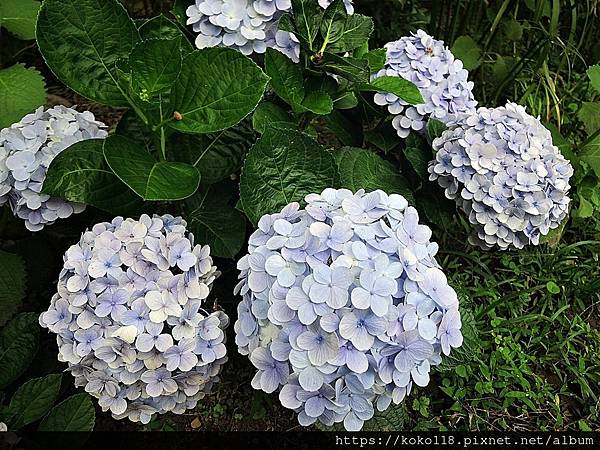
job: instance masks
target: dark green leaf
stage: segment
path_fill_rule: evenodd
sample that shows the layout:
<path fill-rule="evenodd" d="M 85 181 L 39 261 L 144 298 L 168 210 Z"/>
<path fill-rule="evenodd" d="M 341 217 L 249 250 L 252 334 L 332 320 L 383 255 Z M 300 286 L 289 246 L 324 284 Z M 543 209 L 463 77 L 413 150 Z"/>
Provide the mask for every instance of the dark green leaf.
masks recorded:
<path fill-rule="evenodd" d="M 382 76 L 373 80 L 369 83 L 362 84 L 359 88 L 363 91 L 387 92 L 392 93 L 411 105 L 415 105 L 424 103 L 424 100 L 418 88 L 411 82 L 400 77 L 390 76 Z"/>
<path fill-rule="evenodd" d="M 123 116 L 119 122 L 116 129 L 116 134 L 127 136 L 128 138 L 147 149 L 150 153 L 156 151 L 160 146 L 160 139 L 158 135 L 152 132 L 151 128 L 144 124 L 133 110 L 128 110 Z"/>
<path fill-rule="evenodd" d="M 595 66 L 591 66 L 587 71 L 587 74 L 592 86 L 596 91 L 598 93 L 600 93 L 600 65 L 593 65 Z"/>
<path fill-rule="evenodd" d="M 45 84 L 44 79 L 38 71 L 32 68 L 28 69 L 19 63 L 14 66 L 0 70 L 0 129 L 8 127 L 14 123 L 18 122 L 24 116 L 45 103 L 46 95 Z"/>
<path fill-rule="evenodd" d="M 26 286 L 26 275 L 25 266 L 22 258 L 18 255 L 0 251 L 0 326 L 4 325 L 17 311 L 21 304 L 25 296 Z"/>
<path fill-rule="evenodd" d="M 320 191 L 332 186 L 336 177 L 335 162 L 332 155 L 314 140 L 305 134 L 287 129 L 267 128 L 261 139 L 251 148 L 242 171 L 240 186 L 242 208 L 255 225 L 263 214 L 278 212 L 283 206 L 295 201 L 301 202 L 307 194 Z"/>
<path fill-rule="evenodd" d="M 476 327 L 476 321 L 472 311 L 470 302 L 463 297 L 460 301 L 459 311 L 461 316 L 461 324 L 462 322 L 461 332 L 463 336 L 463 343 L 461 347 L 451 349 L 450 356 L 443 355 L 441 364 L 437 366 L 438 370 L 443 371 L 454 370 L 457 366 L 470 363 L 480 347 L 478 331 Z"/>
<path fill-rule="evenodd" d="M 592 141 L 585 145 L 581 150 L 579 154 L 580 159 L 585 162 L 591 167 L 598 178 L 600 178 L 600 136 Z"/>
<path fill-rule="evenodd" d="M 268 48 L 265 55 L 265 70 L 267 75 L 271 78 L 270 82 L 273 89 L 277 95 L 289 104 L 293 106 L 301 104 L 304 99 L 305 95 L 303 75 L 301 66 L 295 63 L 289 58 L 276 50 Z"/>
<path fill-rule="evenodd" d="M 370 72 L 375 73 L 379 71 L 384 68 L 387 56 L 387 51 L 384 47 L 379 49 L 375 49 L 368 52 L 365 56 L 369 63 Z"/>
<path fill-rule="evenodd" d="M 78 431 L 80 432 L 93 430 L 95 422 L 95 410 L 90 397 L 88 393 L 80 393 L 72 396 L 55 406 L 42 421 L 39 426 L 39 431 Z"/>
<path fill-rule="evenodd" d="M 569 141 L 564 138 L 558 129 L 554 124 L 550 123 L 544 123 L 544 126 L 551 132 L 553 144 L 558 147 L 563 156 L 569 160 L 570 162 L 575 163 L 578 159 L 573 150 L 573 145 Z"/>
<path fill-rule="evenodd" d="M 365 137 L 366 141 L 374 145 L 385 153 L 388 153 L 398 147 L 401 142 L 396 131 L 389 123 L 379 126 L 376 129 L 365 132 Z"/>
<path fill-rule="evenodd" d="M 255 142 L 256 136 L 247 121 L 243 121 L 234 127 L 221 132 L 202 135 L 177 134 L 173 139 L 172 147 L 176 153 L 176 160 L 195 165 L 201 175 L 202 184 L 212 184 L 227 178 L 239 170 L 249 149 Z"/>
<path fill-rule="evenodd" d="M 441 136 L 443 132 L 447 129 L 447 126 L 442 122 L 436 119 L 430 118 L 427 124 L 427 136 L 430 142 L 437 138 Z"/>
<path fill-rule="evenodd" d="M 590 135 L 594 133 L 600 129 L 600 102 L 583 102 L 580 109 L 578 114 L 578 118 L 583 122 L 585 126 L 586 132 Z"/>
<path fill-rule="evenodd" d="M 408 200 L 412 202 L 413 197 L 406 180 L 393 165 L 376 154 L 369 150 L 357 148 L 345 147 L 336 151 L 334 154 L 337 163 L 340 180 L 340 187 L 347 188 L 353 191 L 363 189 L 368 192 L 380 189 L 389 194 L 396 193 L 403 195 Z"/>
<path fill-rule="evenodd" d="M 510 19 L 505 22 L 504 27 L 504 33 L 507 39 L 513 41 L 518 41 L 522 39 L 523 35 L 523 27 L 520 22 L 514 19 Z"/>
<path fill-rule="evenodd" d="M 190 212 L 186 214 L 189 228 L 192 232 L 197 242 L 210 245 L 212 254 L 221 257 L 232 258 L 239 253 L 245 242 L 246 230 L 246 220 L 242 212 L 235 209 L 229 202 L 233 196 L 233 185 L 229 182 L 221 182 L 200 189 L 197 194 L 186 201 L 186 209 Z"/>
<path fill-rule="evenodd" d="M 41 3 L 36 0 L 0 0 L 0 26 L 5 28 L 19 38 L 25 40 L 35 39 L 35 27 L 37 18 Z"/>
<path fill-rule="evenodd" d="M 37 39 L 39 48 L 47 64 L 57 77 L 68 86 L 82 95 L 95 101 L 113 106 L 127 106 L 128 102 L 118 84 L 115 65 L 118 59 L 127 57 L 139 39 L 137 28 L 121 4 L 116 0 L 45 0 L 42 6 L 37 23 Z"/>
<path fill-rule="evenodd" d="M 20 313 L 7 324 L 0 332 L 0 389 L 3 389 L 19 377 L 29 366 L 37 350 L 39 335 L 38 315 L 34 313 Z"/>
<path fill-rule="evenodd" d="M 320 91 L 315 91 L 308 94 L 304 99 L 302 103 L 303 107 L 317 115 L 326 115 L 330 113 L 333 109 L 333 101 L 330 96 L 326 92 Z"/>
<path fill-rule="evenodd" d="M 428 180 L 429 175 L 427 170 L 429 161 L 432 159 L 431 150 L 423 146 L 411 144 L 407 139 L 407 144 L 404 153 L 419 178 L 423 180 Z"/>
<path fill-rule="evenodd" d="M 192 52 L 184 58 L 183 65 L 179 78 L 172 89 L 171 100 L 173 111 L 181 114 L 181 120 L 171 122 L 170 126 L 180 131 L 195 133 L 208 133 L 223 130 L 236 124 L 253 111 L 262 98 L 268 79 L 262 70 L 251 60 L 236 50 L 221 48 L 210 48 Z"/>
<path fill-rule="evenodd" d="M 12 397 L 8 408 L 8 412 L 11 416 L 10 423 L 12 428 L 20 428 L 26 425 L 41 419 L 52 406 L 58 397 L 62 378 L 62 374 L 51 374 L 44 377 L 31 379 L 19 387 Z"/>
<path fill-rule="evenodd" d="M 178 26 L 168 18 L 162 14 L 159 15 L 144 22 L 139 28 L 140 36 L 142 40 L 155 39 L 181 39 L 181 45 L 183 50 L 187 53 L 192 52 L 194 48 Z"/>
<path fill-rule="evenodd" d="M 477 43 L 469 36 L 464 35 L 457 38 L 451 50 L 456 58 L 462 60 L 465 69 L 470 70 L 476 69 L 481 63 L 481 50 Z"/>
<path fill-rule="evenodd" d="M 343 0 L 334 0 L 326 9 L 324 13 L 320 28 L 321 34 L 325 42 L 331 44 L 338 41 L 344 34 L 346 19 L 348 16 Z"/>
<path fill-rule="evenodd" d="M 82 141 L 72 145 L 55 157 L 50 166 L 43 187 L 43 192 L 49 195 L 75 202 L 84 203 L 114 214 L 134 214 L 142 209 L 142 201 L 126 187 L 112 172 L 105 161 L 103 153 L 104 140 L 92 139 Z"/>
<path fill-rule="evenodd" d="M 180 49 L 180 38 L 175 39 L 153 39 L 141 42 L 136 45 L 132 51 L 129 58 L 129 64 L 131 69 L 132 87 L 138 94 L 142 100 L 148 100 L 156 94 L 169 90 L 177 79 L 182 67 L 182 59 Z"/>
<path fill-rule="evenodd" d="M 157 161 L 142 147 L 128 139 L 117 135 L 112 135 L 105 140 L 104 151 L 104 156 L 108 164 L 117 177 L 143 199 L 149 201 L 180 200 L 188 197 L 194 194 L 199 186 L 200 175 L 197 169 L 191 165 L 179 162 Z"/>
<path fill-rule="evenodd" d="M 359 59 L 351 57 L 343 57 L 330 53 L 324 53 L 319 63 L 318 67 L 330 73 L 336 74 L 348 80 L 359 83 L 367 83 L 369 78 L 369 69 L 368 60 L 364 59 Z"/>
<path fill-rule="evenodd" d="M 369 17 L 358 14 L 347 16 L 343 27 L 344 28 L 336 33 L 336 40 L 326 48 L 331 52 L 341 53 L 353 50 L 359 47 L 369 40 L 374 28 L 373 20 Z"/>
<path fill-rule="evenodd" d="M 333 131 L 335 135 L 342 144 L 348 146 L 361 146 L 363 139 L 362 127 L 359 124 L 352 120 L 342 113 L 338 111 L 334 111 L 325 117 L 325 120 L 328 128 Z"/>
<path fill-rule="evenodd" d="M 253 128 L 258 132 L 262 134 L 267 126 L 270 124 L 293 123 L 291 118 L 287 112 L 275 104 L 270 102 L 262 102 L 253 113 Z"/>
<path fill-rule="evenodd" d="M 300 42 L 311 51 L 316 51 L 315 42 L 319 32 L 320 26 L 324 13 L 316 0 L 292 0 L 293 19 L 295 26 L 295 33 Z"/>

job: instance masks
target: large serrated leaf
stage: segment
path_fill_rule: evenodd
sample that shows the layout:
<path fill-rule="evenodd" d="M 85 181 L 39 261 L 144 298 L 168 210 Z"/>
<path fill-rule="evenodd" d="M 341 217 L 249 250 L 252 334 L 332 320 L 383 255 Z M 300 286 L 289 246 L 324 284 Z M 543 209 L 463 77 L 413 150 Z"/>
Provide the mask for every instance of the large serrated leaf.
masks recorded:
<path fill-rule="evenodd" d="M 392 76 L 382 76 L 373 80 L 369 83 L 362 84 L 359 88 L 363 91 L 369 91 L 391 93 L 395 95 L 411 105 L 415 105 L 423 103 L 425 102 L 417 86 L 413 83 L 400 77 Z"/>
<path fill-rule="evenodd" d="M 0 390 L 7 386 L 20 376 L 27 368 L 30 364 L 37 350 L 39 335 L 39 328 L 37 314 L 31 313 L 21 313 L 9 322 L 0 332 Z"/>
<path fill-rule="evenodd" d="M 180 38 L 174 39 L 151 39 L 140 42 L 133 49 L 129 57 L 129 65 L 131 69 L 131 73 L 132 87 L 142 100 L 147 100 L 159 93 L 169 90 L 177 79 L 182 67 L 182 62 Z"/>
<path fill-rule="evenodd" d="M 39 431 L 78 431 L 80 432 L 93 430 L 95 422 L 95 410 L 89 395 L 86 393 L 80 393 L 72 396 L 55 406 L 42 421 L 39 426 Z"/>
<path fill-rule="evenodd" d="M 38 0 L 0 0 L 0 26 L 5 28 L 16 36 L 21 39 L 28 40 L 35 38 L 35 27 L 36 21 L 41 4 Z"/>
<path fill-rule="evenodd" d="M 333 156 L 312 138 L 302 133 L 288 129 L 267 128 L 261 139 L 251 148 L 242 170 L 240 186 L 242 208 L 252 222 L 256 224 L 262 215 L 276 212 L 291 202 L 301 202 L 308 193 L 321 193 L 325 188 L 333 186 L 336 176 L 336 168 Z"/>
<path fill-rule="evenodd" d="M 157 161 L 142 147 L 127 138 L 117 135 L 112 135 L 105 140 L 103 152 L 107 163 L 117 177 L 143 199 L 150 201 L 181 200 L 193 195 L 198 188 L 200 180 L 200 175 L 197 169 L 191 165 L 179 162 Z"/>
<path fill-rule="evenodd" d="M 340 182 L 340 186 L 355 191 L 362 189 L 368 192 L 380 189 L 389 194 L 394 193 L 401 194 L 411 202 L 415 200 L 406 180 L 392 164 L 377 155 L 371 151 L 365 149 L 345 147 L 335 151 L 335 156 L 338 167 Z"/>
<path fill-rule="evenodd" d="M 5 324 L 17 311 L 25 296 L 26 278 L 25 266 L 22 258 L 18 255 L 0 251 L 0 326 Z"/>
<path fill-rule="evenodd" d="M 223 130 L 236 124 L 252 112 L 261 100 L 269 78 L 253 61 L 235 50 L 222 48 L 210 48 L 194 51 L 185 57 L 180 75 L 171 92 L 171 104 L 173 113 L 181 119 L 171 122 L 170 126 L 179 131 L 194 133 L 208 133 Z"/>
<path fill-rule="evenodd" d="M 48 170 L 43 187 L 43 192 L 54 197 L 61 198 L 75 202 L 84 203 L 114 214 L 134 214 L 142 210 L 143 204 L 140 198 L 130 191 L 115 175 L 110 169 L 105 160 L 103 152 L 104 140 L 92 139 L 76 143 L 66 149 L 54 158 Z"/>
<path fill-rule="evenodd" d="M 359 47 L 368 41 L 374 29 L 373 20 L 369 17 L 358 14 L 347 16 L 343 29 L 336 34 L 336 39 L 334 43 L 326 48 L 330 51 L 340 53 L 353 50 Z"/>
<path fill-rule="evenodd" d="M 62 374 L 51 374 L 44 377 L 31 379 L 19 387 L 12 397 L 7 411 L 10 416 L 10 422 L 11 428 L 19 428 L 42 418 L 58 398 L 61 382 Z"/>
<path fill-rule="evenodd" d="M 37 23 L 37 39 L 39 48 L 47 64 L 57 77 L 72 89 L 84 96 L 95 101 L 113 106 L 127 106 L 128 102 L 119 86 L 115 65 L 120 58 L 127 58 L 139 38 L 138 30 L 121 3 L 116 0 L 45 0 L 42 6 Z"/>
<path fill-rule="evenodd" d="M 233 185 L 229 182 L 225 181 L 208 186 L 201 187 L 197 194 L 186 201 L 186 209 L 190 211 L 186 214 L 189 228 L 193 233 L 197 241 L 211 246 L 211 254 L 221 257 L 231 258 L 238 254 L 245 242 L 246 228 L 246 220 L 243 214 L 230 204 L 233 197 Z"/>
<path fill-rule="evenodd" d="M 46 95 L 44 79 L 38 71 L 32 68 L 28 69 L 21 64 L 17 64 L 12 67 L 0 70 L 0 129 L 8 127 L 14 123 L 18 122 L 23 116 L 44 104 Z"/>

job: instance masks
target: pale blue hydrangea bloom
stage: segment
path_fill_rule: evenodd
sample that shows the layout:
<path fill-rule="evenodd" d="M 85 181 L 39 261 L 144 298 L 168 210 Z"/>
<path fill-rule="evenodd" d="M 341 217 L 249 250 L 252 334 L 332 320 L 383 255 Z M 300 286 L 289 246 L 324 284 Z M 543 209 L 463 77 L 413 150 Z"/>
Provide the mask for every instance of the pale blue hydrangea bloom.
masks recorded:
<path fill-rule="evenodd" d="M 194 32 L 198 34 L 194 43 L 198 49 L 223 46 L 237 49 L 247 56 L 253 53 L 264 53 L 267 48 L 274 48 L 286 55 L 296 62 L 299 61 L 300 48 L 299 41 L 293 33 L 278 30 L 278 24 L 282 15 L 292 10 L 291 0 L 195 0 L 194 4 L 187 8 L 186 12 L 188 25 L 192 25 Z M 344 0 L 348 13 L 352 14 L 354 10 L 351 0 Z M 319 0 L 319 5 L 325 9 L 332 0 Z"/>
<path fill-rule="evenodd" d="M 85 209 L 85 205 L 53 198 L 41 192 L 49 165 L 58 154 L 74 143 L 88 139 L 100 139 L 107 136 L 104 123 L 95 120 L 94 114 L 88 111 L 82 112 L 62 106 L 58 106 L 45 110 L 42 106 L 33 113 L 26 115 L 22 120 L 0 131 L 0 207 L 7 202 L 15 215 L 25 221 L 26 228 L 32 231 L 39 231 L 46 225 L 50 225 L 60 218 L 66 218 L 75 213 L 80 213 Z"/>
<path fill-rule="evenodd" d="M 441 353 L 448 355 L 451 349 L 462 345 L 461 322 L 457 295 L 436 262 L 437 244 L 430 242 L 431 230 L 420 223 L 417 212 L 401 195 L 372 192 L 326 189 L 320 194 L 307 195 L 304 210 L 296 202 L 286 206 L 280 213 L 263 216 L 249 240 L 248 254 L 239 260 L 240 280 L 235 290 L 244 297 L 238 307 L 238 319 L 234 326 L 239 353 L 247 355 L 258 370 L 252 382 L 253 387 L 269 393 L 278 391 L 281 404 L 297 412 L 299 423 L 307 426 L 318 420 L 327 426 L 342 421 L 347 430 L 358 430 L 373 416 L 375 407 L 383 411 L 393 402 L 397 404 L 409 393 L 413 384 L 428 385 L 430 368 L 441 362 Z"/>
<path fill-rule="evenodd" d="M 67 362 L 76 384 L 98 399 L 99 405 L 118 419 L 126 418 L 147 423 L 155 413 L 175 412 L 180 414 L 196 405 L 210 390 L 226 360 L 225 333 L 229 320 L 223 311 L 209 312 L 202 308 L 219 273 L 213 264 L 209 246 L 194 245 L 194 236 L 186 231 L 186 222 L 179 217 L 142 215 L 139 220 L 116 218 L 111 222 L 99 223 L 83 234 L 79 242 L 68 249 L 64 256 L 64 266 L 60 274 L 57 292 L 52 299 L 49 309 L 40 315 L 40 324 L 57 335 L 60 361 Z"/>
<path fill-rule="evenodd" d="M 535 118 L 528 114 L 523 106 L 509 102 L 506 106 L 495 108 L 482 108 L 450 125 L 449 129 L 432 143 L 437 152 L 436 159 L 429 164 L 430 180 L 437 180 L 448 198 L 456 200 L 458 206 L 468 214 L 470 222 L 477 226 L 470 242 L 487 249 L 496 246 L 502 249 L 512 246 L 520 249 L 529 244 L 538 245 L 541 237 L 558 227 L 567 215 L 570 200 L 568 196 L 570 178 L 573 174 L 573 168 L 552 142 L 551 133 Z"/>
<path fill-rule="evenodd" d="M 392 123 L 400 137 L 406 138 L 411 131 L 424 132 L 427 119 L 430 117 L 446 123 L 464 114 L 473 112 L 477 104 L 472 94 L 473 82 L 468 81 L 468 71 L 464 69 L 462 61 L 456 58 L 443 42 L 435 39 L 421 29 L 409 36 L 386 44 L 387 54 L 384 68 L 374 75 L 373 79 L 383 76 L 392 76 L 401 77 L 414 83 L 422 94 L 425 103 L 413 106 L 391 93 L 378 93 L 373 97 L 376 104 L 387 107 L 390 113 L 395 116 Z"/>

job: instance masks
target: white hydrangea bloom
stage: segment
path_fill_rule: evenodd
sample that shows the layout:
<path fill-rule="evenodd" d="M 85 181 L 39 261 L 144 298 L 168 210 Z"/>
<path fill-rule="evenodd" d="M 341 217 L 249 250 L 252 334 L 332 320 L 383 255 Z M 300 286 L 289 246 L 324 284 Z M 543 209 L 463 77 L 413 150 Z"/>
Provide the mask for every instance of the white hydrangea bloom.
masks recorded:
<path fill-rule="evenodd" d="M 299 61 L 300 46 L 296 37 L 291 33 L 277 30 L 279 20 L 283 14 L 292 10 L 291 0 L 195 0 L 194 4 L 187 8 L 186 12 L 188 25 L 192 25 L 194 33 L 198 33 L 195 41 L 196 47 L 200 49 L 210 47 L 224 46 L 237 49 L 247 56 L 253 53 L 264 53 L 269 48 L 277 49 L 295 61 Z M 354 12 L 352 0 L 344 0 L 349 15 Z M 319 5 L 325 9 L 332 0 L 319 0 Z"/>
<path fill-rule="evenodd" d="M 224 330 L 230 324 L 227 315 L 219 310 L 211 313 L 202 308 L 219 273 L 213 263 L 208 246 L 194 245 L 194 236 L 186 231 L 186 222 L 179 217 L 142 215 L 139 220 L 116 218 L 109 223 L 99 223 L 83 234 L 78 244 L 71 246 L 64 255 L 64 266 L 59 276 L 58 291 L 52 298 L 49 309 L 40 315 L 40 325 L 56 334 L 59 351 L 58 360 L 68 363 L 68 369 L 75 378 L 75 383 L 96 398 L 103 411 L 110 411 L 115 419 L 128 418 L 135 422 L 148 423 L 155 413 L 173 412 L 179 414 L 195 407 L 217 381 L 223 364 L 227 361 Z"/>
<path fill-rule="evenodd" d="M 476 233 L 471 237 L 471 243 L 487 248 L 497 246 L 504 250 L 510 246 L 521 248 L 528 244 L 538 245 L 541 237 L 559 226 L 567 215 L 570 200 L 568 196 L 570 178 L 573 174 L 573 168 L 552 142 L 551 133 L 535 118 L 528 114 L 523 106 L 509 102 L 505 107 L 491 108 L 482 108 L 453 124 L 438 138 L 432 142 L 437 158 L 429 164 L 430 180 L 437 180 L 448 198 L 455 199 L 459 207 L 469 215 L 470 222 L 477 225 Z"/>
<path fill-rule="evenodd" d="M 26 228 L 32 231 L 39 231 L 46 225 L 50 225 L 60 218 L 65 218 L 75 213 L 79 213 L 86 209 L 84 205 L 53 198 L 41 192 L 48 168 L 54 157 L 71 145 L 82 140 L 106 138 L 107 134 L 104 123 L 95 120 L 94 114 L 88 111 L 82 112 L 62 106 L 56 106 L 45 111 L 42 106 L 33 113 L 26 116 L 19 122 L 0 131 L 0 206 L 8 203 L 16 217 L 24 219 Z"/>

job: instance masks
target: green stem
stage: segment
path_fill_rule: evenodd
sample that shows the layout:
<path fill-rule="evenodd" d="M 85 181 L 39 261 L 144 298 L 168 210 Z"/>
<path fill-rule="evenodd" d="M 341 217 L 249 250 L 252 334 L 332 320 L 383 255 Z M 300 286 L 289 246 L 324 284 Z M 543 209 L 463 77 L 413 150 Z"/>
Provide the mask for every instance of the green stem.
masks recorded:
<path fill-rule="evenodd" d="M 166 139 L 164 127 L 160 127 L 160 138 L 161 152 L 162 160 L 166 160 Z M 159 95 L 159 112 L 161 120 L 161 124 L 163 120 L 162 96 L 163 95 Z"/>
<path fill-rule="evenodd" d="M 162 119 L 162 112 L 161 114 L 161 122 L 155 126 L 152 127 L 152 130 L 155 132 L 160 128 L 164 127 L 167 124 L 173 121 L 175 119 L 172 117 L 170 117 L 166 119 Z"/>

